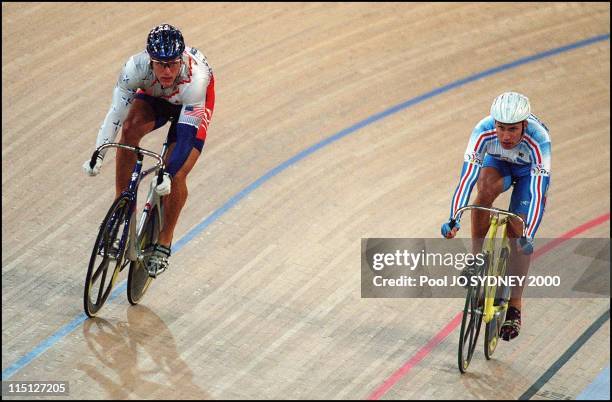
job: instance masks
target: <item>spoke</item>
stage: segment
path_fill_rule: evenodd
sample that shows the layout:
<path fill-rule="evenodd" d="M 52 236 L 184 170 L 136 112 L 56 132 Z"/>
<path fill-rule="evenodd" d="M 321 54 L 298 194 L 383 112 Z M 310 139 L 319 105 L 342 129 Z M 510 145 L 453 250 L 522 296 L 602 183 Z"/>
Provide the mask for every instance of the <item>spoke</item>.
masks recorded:
<path fill-rule="evenodd" d="M 472 315 L 472 318 L 470 324 L 470 331 L 468 347 L 468 355 L 471 359 L 471 357 L 473 353 L 473 346 L 475 333 L 476 319 L 474 315 Z"/>
<path fill-rule="evenodd" d="M 95 283 L 99 276 L 103 271 L 107 269 L 108 265 L 108 258 L 109 257 L 105 256 L 93 275 L 92 274 L 91 284 Z"/>
<path fill-rule="evenodd" d="M 108 269 L 104 269 L 103 272 L 102 278 L 100 282 L 100 286 L 99 291 L 97 298 L 96 304 L 100 304 L 101 301 L 104 293 L 104 285 Z M 109 265 L 105 266 L 108 267 L 108 266 Z"/>

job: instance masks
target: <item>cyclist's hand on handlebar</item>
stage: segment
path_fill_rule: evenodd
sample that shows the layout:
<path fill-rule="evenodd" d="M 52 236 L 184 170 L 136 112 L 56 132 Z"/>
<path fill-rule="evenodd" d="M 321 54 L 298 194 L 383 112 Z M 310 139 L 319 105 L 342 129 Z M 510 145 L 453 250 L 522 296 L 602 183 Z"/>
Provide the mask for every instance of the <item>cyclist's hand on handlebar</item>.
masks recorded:
<path fill-rule="evenodd" d="M 451 227 L 452 220 L 449 219 L 449 221 L 443 224 L 441 228 L 441 232 L 442 236 L 448 239 L 450 239 L 454 238 L 457 232 L 460 228 L 460 224 L 459 221 L 455 221 L 453 226 Z"/>
<path fill-rule="evenodd" d="M 531 238 L 521 237 L 519 240 L 519 244 L 521 248 L 521 252 L 525 255 L 529 255 L 532 254 L 534 249 L 533 244 L 534 240 Z"/>
<path fill-rule="evenodd" d="M 89 176 L 96 176 L 100 171 L 103 161 L 102 155 L 98 155 L 96 162 L 93 168 L 90 166 L 91 159 L 87 159 L 83 164 L 82 167 L 85 173 Z"/>
<path fill-rule="evenodd" d="M 163 196 L 168 195 L 171 191 L 171 177 L 166 171 L 163 175 L 163 180 L 161 184 L 157 185 L 156 185 L 155 189 L 158 195 Z"/>

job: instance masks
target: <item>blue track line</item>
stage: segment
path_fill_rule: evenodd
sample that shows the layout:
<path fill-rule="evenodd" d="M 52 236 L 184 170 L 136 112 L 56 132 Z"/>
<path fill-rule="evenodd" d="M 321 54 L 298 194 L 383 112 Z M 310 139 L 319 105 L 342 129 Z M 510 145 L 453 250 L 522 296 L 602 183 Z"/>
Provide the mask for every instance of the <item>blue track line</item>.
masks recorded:
<path fill-rule="evenodd" d="M 317 151 L 367 126 L 398 112 L 464 85 L 495 74 L 562 53 L 610 39 L 611 34 L 607 33 L 530 56 L 486 70 L 451 83 L 403 102 L 386 110 L 371 116 L 313 145 L 272 169 L 256 180 L 231 198 L 224 204 L 177 241 L 173 248 L 174 253 L 176 253 L 239 202 L 262 185 L 292 165 L 297 163 Z M 75 329 L 87 318 L 84 313 L 63 327 L 9 367 L 2 371 L 2 380 L 8 379 Z M 127 285 L 125 279 L 113 292 L 109 298 L 110 302 L 126 289 Z"/>
<path fill-rule="evenodd" d="M 603 369 L 591 384 L 576 397 L 576 400 L 610 400 L 610 365 Z"/>
<path fill-rule="evenodd" d="M 536 395 L 539 390 L 548 383 L 548 382 L 580 349 L 610 318 L 610 310 L 608 309 L 586 329 L 584 333 L 545 371 L 529 388 L 517 400 L 529 400 Z"/>

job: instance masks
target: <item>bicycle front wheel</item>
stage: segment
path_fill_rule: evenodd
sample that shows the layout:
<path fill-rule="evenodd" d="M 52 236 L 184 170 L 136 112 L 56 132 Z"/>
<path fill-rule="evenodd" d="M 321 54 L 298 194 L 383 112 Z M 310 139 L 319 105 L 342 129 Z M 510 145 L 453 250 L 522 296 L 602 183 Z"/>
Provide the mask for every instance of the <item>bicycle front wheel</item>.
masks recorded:
<path fill-rule="evenodd" d="M 147 216 L 143 229 L 137 240 L 137 245 L 139 258 L 131 262 L 129 270 L 127 288 L 127 295 L 129 303 L 134 305 L 139 303 L 148 289 L 153 279 L 149 275 L 145 265 L 146 259 L 142 258 L 146 249 L 151 247 L 156 242 L 160 227 L 157 217 L 158 215 L 157 208 L 153 208 Z"/>
<path fill-rule="evenodd" d="M 504 298 L 506 290 L 505 286 L 497 286 L 495 298 L 496 302 L 494 307 L 496 311 L 494 317 L 490 322 L 486 324 L 485 331 L 485 342 L 484 346 L 485 356 L 487 360 L 490 360 L 498 344 L 501 326 L 505 319 L 505 314 L 507 310 L 507 302 Z M 509 249 L 505 247 L 501 250 L 497 265 L 497 270 L 494 274 L 499 277 L 505 277 L 509 255 Z M 499 304 L 505 303 L 503 307 Z"/>
<path fill-rule="evenodd" d="M 125 228 L 129 223 L 128 217 L 130 206 L 130 197 L 125 196 L 115 200 L 102 223 L 91 255 L 84 286 L 84 310 L 88 317 L 94 317 L 102 307 L 108 298 L 118 276 L 123 258 L 125 246 L 121 249 L 117 247 Z"/>
<path fill-rule="evenodd" d="M 480 284 L 468 287 L 464 308 L 460 333 L 458 352 L 458 366 L 461 373 L 465 373 L 471 361 L 477 342 L 483 317 L 484 303 L 484 289 Z M 485 262 L 484 267 L 487 267 L 489 262 L 488 254 L 485 254 Z"/>

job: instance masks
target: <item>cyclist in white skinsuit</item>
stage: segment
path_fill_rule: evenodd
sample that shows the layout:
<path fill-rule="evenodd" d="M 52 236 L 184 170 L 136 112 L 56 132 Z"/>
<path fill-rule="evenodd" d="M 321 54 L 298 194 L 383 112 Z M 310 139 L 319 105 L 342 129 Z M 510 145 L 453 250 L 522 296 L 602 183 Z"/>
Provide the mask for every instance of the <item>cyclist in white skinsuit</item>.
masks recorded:
<path fill-rule="evenodd" d="M 482 119 L 473 130 L 464 157 L 464 161 L 458 186 L 452 198 L 449 221 L 442 225 L 442 235 L 448 238 L 454 237 L 460 226 L 458 221 L 452 228 L 450 219 L 454 216 L 457 210 L 468 204 L 473 186 L 478 184 L 478 195 L 473 204 L 490 207 L 500 194 L 513 187 L 509 210 L 521 216 L 525 220 L 527 229 L 526 237 L 522 237 L 521 226 L 512 220 L 510 225 L 509 235 L 511 239 L 510 274 L 525 276 L 529 269 L 530 255 L 533 251 L 533 240 L 543 218 L 546 201 L 546 194 L 549 186 L 551 165 L 551 143 L 548 129 L 537 117 L 532 114 L 528 98 L 516 92 L 506 92 L 496 98 L 491 107 L 491 114 Z M 509 340 L 519 335 L 520 330 L 523 286 L 513 287 L 505 322 L 502 327 L 502 339 Z M 488 228 L 488 213 L 475 210 L 472 214 L 472 224 L 473 252 L 478 253 L 482 248 L 482 240 L 485 236 Z M 518 252 L 515 238 L 519 238 L 522 253 Z M 472 272 L 468 269 L 465 274 L 469 276 Z"/>
<path fill-rule="evenodd" d="M 167 167 L 163 182 L 155 188 L 158 193 L 163 196 L 164 224 L 147 267 L 151 276 L 156 276 L 167 269 L 174 229 L 188 195 L 186 179 L 202 151 L 213 111 L 215 98 L 213 73 L 204 55 L 195 48 L 186 47 L 181 32 L 171 25 L 163 24 L 154 28 L 148 35 L 146 50 L 129 58 L 121 72 L 113 93 L 112 104 L 98 133 L 96 146 L 115 141 L 117 134 L 121 131 L 120 143 L 137 146 L 144 135 L 171 121 L 168 136 L 170 146 L 166 163 Z M 127 187 L 136 157 L 132 152 L 118 149 L 116 161 L 116 198 Z M 87 161 L 82 167 L 88 175 L 94 176 L 99 173 L 104 157 L 103 150 L 93 169 Z"/>

